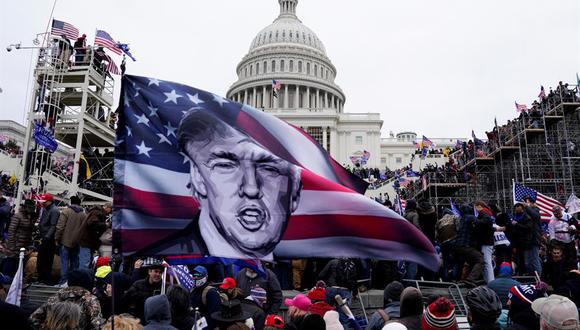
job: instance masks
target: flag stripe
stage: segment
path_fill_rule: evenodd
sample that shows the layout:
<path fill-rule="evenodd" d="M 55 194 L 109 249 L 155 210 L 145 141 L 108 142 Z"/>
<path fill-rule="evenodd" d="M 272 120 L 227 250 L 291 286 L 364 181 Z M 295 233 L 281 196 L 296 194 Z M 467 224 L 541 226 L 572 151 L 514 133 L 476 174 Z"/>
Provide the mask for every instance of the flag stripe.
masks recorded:
<path fill-rule="evenodd" d="M 184 215 L 180 218 L 168 218 L 157 216 L 151 216 L 134 210 L 126 209 L 115 210 L 116 215 L 122 216 L 124 220 L 120 223 L 116 223 L 115 229 L 133 230 L 148 229 L 146 230 L 155 229 L 173 229 L 177 230 L 182 229 L 194 219 L 193 217 L 187 218 Z"/>
<path fill-rule="evenodd" d="M 119 208 L 136 210 L 145 215 L 164 218 L 191 218 L 196 217 L 199 209 L 199 202 L 191 196 L 173 196 L 165 194 L 144 191 L 128 186 L 115 185 L 114 193 L 120 202 L 114 205 Z M 142 204 L 136 205 L 126 202 L 129 200 L 139 200 Z M 122 194 L 125 196 L 118 196 Z"/>

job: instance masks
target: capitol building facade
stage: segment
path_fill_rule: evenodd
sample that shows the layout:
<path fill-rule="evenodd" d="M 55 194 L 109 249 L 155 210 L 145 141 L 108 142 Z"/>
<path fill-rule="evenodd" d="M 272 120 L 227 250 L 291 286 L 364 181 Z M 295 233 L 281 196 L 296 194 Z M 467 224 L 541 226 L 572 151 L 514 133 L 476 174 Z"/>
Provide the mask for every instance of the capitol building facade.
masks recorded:
<path fill-rule="evenodd" d="M 250 48 L 236 68 L 238 79 L 228 90 L 226 96 L 235 101 L 253 106 L 276 116 L 304 130 L 322 145 L 338 162 L 348 164 L 350 156 L 359 156 L 365 151 L 371 152 L 367 166 L 383 168 L 387 166 L 392 169 L 407 165 L 415 148 L 413 144 L 417 137 L 414 132 L 404 132 L 381 140 L 381 130 L 383 123 L 379 113 L 349 113 L 344 111 L 346 95 L 335 82 L 337 70 L 327 55 L 324 45 L 314 32 L 302 23 L 296 15 L 297 0 L 278 0 L 280 7 L 280 13 L 273 23 L 261 30 L 252 41 Z M 442 148 L 455 145 L 455 139 L 437 139 L 437 147 Z M 273 79 L 282 85 L 275 97 L 273 91 Z"/>

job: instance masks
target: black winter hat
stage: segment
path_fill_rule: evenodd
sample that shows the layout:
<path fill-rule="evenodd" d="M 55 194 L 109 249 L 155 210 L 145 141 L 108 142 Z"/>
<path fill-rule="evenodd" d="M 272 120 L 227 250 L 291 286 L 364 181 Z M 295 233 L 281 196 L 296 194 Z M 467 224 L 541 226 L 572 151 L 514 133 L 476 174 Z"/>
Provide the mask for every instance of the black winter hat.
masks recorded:
<path fill-rule="evenodd" d="M 82 269 L 78 269 L 68 273 L 67 277 L 69 278 L 67 282 L 69 287 L 76 286 L 81 287 L 89 291 L 92 291 L 94 284 L 94 279 L 92 275 L 88 270 Z"/>

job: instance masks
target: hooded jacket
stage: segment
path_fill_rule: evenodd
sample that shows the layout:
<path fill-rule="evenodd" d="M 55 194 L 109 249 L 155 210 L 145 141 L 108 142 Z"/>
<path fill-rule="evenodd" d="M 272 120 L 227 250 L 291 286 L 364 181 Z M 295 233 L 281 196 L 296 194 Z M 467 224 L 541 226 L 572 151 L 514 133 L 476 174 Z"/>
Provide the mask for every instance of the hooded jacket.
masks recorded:
<path fill-rule="evenodd" d="M 55 239 L 58 244 L 70 248 L 74 248 L 78 246 L 82 229 L 85 225 L 86 215 L 81 207 L 77 205 L 71 205 L 61 212 L 56 229 Z"/>
<path fill-rule="evenodd" d="M 146 325 L 143 329 L 152 330 L 178 330 L 171 325 L 171 314 L 169 301 L 165 295 L 157 295 L 148 298 L 145 302 L 144 309 L 144 313 Z"/>
<path fill-rule="evenodd" d="M 32 217 L 21 210 L 12 217 L 8 230 L 7 240 L 6 245 L 7 249 L 6 254 L 10 257 L 17 257 L 19 253 L 20 248 L 26 248 L 32 244 L 32 236 L 34 228 L 34 220 Z"/>
<path fill-rule="evenodd" d="M 482 246 L 494 246 L 494 232 L 492 214 L 490 210 L 485 208 L 480 212 L 479 212 L 474 225 L 474 237 L 478 248 Z"/>
<path fill-rule="evenodd" d="M 100 238 L 101 236 L 107 228 L 106 221 L 106 215 L 103 207 L 99 206 L 91 209 L 88 213 L 86 217 L 86 221 L 80 233 L 79 246 L 89 248 L 92 250 L 97 250 L 101 243 Z"/>

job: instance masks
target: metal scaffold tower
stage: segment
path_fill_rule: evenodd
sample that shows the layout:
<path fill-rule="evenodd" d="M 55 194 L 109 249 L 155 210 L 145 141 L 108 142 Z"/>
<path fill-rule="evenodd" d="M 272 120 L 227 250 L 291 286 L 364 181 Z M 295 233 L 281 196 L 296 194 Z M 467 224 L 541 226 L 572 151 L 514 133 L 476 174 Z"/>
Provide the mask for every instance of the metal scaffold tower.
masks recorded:
<path fill-rule="evenodd" d="M 32 94 L 32 100 L 27 120 L 24 144 L 23 169 L 19 182 L 17 201 L 18 205 L 23 198 L 31 198 L 34 194 L 51 193 L 57 199 L 63 201 L 74 195 L 80 196 L 84 205 L 101 204 L 112 201 L 113 152 L 115 140 L 113 102 L 114 81 L 106 69 L 106 60 L 92 47 L 72 48 L 67 40 L 56 38 L 51 41 L 48 46 L 40 48 L 34 74 L 35 85 Z M 35 139 L 35 131 L 41 128 L 57 141 L 59 150 L 71 157 L 64 162 L 57 160 L 53 153 Z"/>

